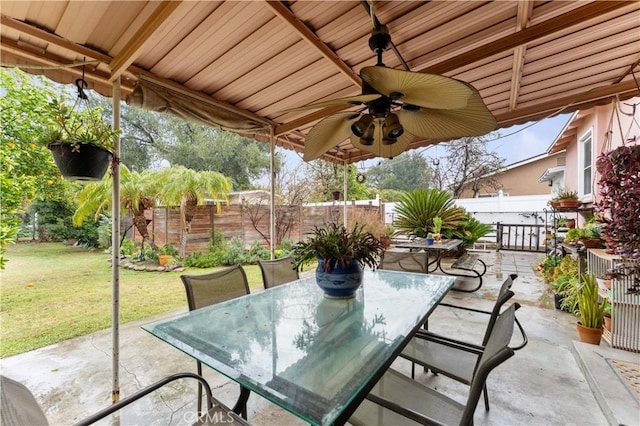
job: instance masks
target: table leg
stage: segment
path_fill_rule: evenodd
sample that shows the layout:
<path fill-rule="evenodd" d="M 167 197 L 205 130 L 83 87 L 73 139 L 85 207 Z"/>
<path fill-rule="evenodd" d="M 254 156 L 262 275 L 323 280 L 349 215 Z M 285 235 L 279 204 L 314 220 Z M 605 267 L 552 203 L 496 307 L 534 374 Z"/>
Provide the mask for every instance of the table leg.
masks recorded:
<path fill-rule="evenodd" d="M 250 395 L 250 390 L 244 386 L 240 386 L 240 394 L 236 403 L 232 409 L 233 412 L 239 415 L 244 419 L 247 420 L 247 410 L 246 406 L 248 399 Z"/>

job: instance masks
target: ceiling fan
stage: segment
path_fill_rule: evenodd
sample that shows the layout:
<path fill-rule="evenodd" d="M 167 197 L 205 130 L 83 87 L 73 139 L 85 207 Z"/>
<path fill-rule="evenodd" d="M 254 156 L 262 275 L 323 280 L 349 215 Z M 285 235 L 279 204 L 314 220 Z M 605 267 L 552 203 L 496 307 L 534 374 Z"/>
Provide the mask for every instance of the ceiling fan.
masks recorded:
<path fill-rule="evenodd" d="M 434 139 L 454 139 L 459 137 L 484 135 L 496 128 L 496 121 L 484 103 L 478 91 L 466 82 L 439 75 L 387 68 L 382 61 L 382 54 L 392 43 L 386 26 L 379 23 L 371 10 L 374 27 L 369 42 L 370 49 L 377 55 L 377 65 L 364 67 L 360 72 L 362 80 L 362 95 L 335 99 L 294 108 L 298 110 L 340 106 L 361 106 L 360 110 L 334 113 L 320 120 L 306 135 L 303 160 L 308 161 L 316 159 L 348 138 L 355 147 L 381 157 L 391 158 L 405 151 L 415 137 Z"/>

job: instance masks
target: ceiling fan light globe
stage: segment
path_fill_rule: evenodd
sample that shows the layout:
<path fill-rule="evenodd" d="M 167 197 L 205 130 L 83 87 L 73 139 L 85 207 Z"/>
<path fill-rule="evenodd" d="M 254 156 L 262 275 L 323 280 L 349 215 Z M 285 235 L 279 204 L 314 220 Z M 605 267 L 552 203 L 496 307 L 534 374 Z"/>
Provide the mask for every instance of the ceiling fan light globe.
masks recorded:
<path fill-rule="evenodd" d="M 351 129 L 352 133 L 358 137 L 362 138 L 365 134 L 369 132 L 373 135 L 373 123 L 374 117 L 370 114 L 365 114 L 357 121 L 351 125 Z"/>
<path fill-rule="evenodd" d="M 394 141 L 403 134 L 404 130 L 403 126 L 400 123 L 397 114 L 388 114 L 384 121 L 383 128 L 383 137 L 386 139 L 393 139 Z"/>

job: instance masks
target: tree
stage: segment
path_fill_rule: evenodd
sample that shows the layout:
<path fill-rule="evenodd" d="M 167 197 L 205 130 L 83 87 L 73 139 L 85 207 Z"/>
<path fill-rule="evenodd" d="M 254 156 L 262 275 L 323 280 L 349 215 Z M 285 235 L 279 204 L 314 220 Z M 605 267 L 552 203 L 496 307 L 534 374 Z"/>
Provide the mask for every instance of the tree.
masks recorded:
<path fill-rule="evenodd" d="M 161 202 L 166 205 L 180 205 L 181 226 L 182 230 L 181 237 L 180 256 L 184 258 L 186 250 L 187 236 L 190 231 L 192 221 L 196 213 L 197 205 L 203 205 L 206 198 L 219 199 L 226 199 L 228 193 L 231 189 L 231 184 L 228 178 L 218 172 L 208 171 L 197 171 L 180 166 L 175 166 L 157 172 L 158 178 L 156 182 L 162 187 L 162 191 L 158 194 Z"/>
<path fill-rule="evenodd" d="M 63 180 L 48 149 L 37 142 L 52 123 L 51 101 L 59 97 L 54 85 L 46 79 L 30 76 L 18 70 L 9 70 L 2 68 L 0 72 L 2 95 L 0 101 L 1 142 L 0 147 L 0 194 L 2 206 L 0 213 L 0 269 L 4 268 L 4 247 L 15 240 L 20 224 L 19 214 L 23 213 L 33 200 L 60 199 L 67 194 L 72 184 Z"/>
<path fill-rule="evenodd" d="M 446 154 L 435 167 L 434 184 L 438 189 L 447 189 L 452 192 L 455 198 L 459 198 L 465 188 L 471 188 L 474 197 L 483 189 L 499 190 L 501 185 L 496 178 L 496 174 L 503 166 L 505 160 L 496 153 L 488 151 L 488 141 L 483 137 L 468 137 L 445 144 Z"/>
<path fill-rule="evenodd" d="M 379 190 L 390 189 L 400 191 L 411 191 L 415 189 L 430 187 L 433 173 L 426 160 L 420 153 L 414 151 L 412 152 L 405 152 L 393 159 L 380 161 L 379 165 L 373 167 L 368 170 L 367 176 L 371 185 Z"/>
<path fill-rule="evenodd" d="M 276 197 L 275 216 L 275 247 L 280 246 L 282 242 L 290 233 L 299 218 L 300 207 L 308 198 L 313 186 L 311 177 L 307 176 L 301 168 L 290 170 L 284 166 L 283 169 L 278 171 L 275 178 L 274 183 Z M 251 204 L 247 206 L 247 211 L 253 227 L 270 246 L 271 239 L 267 233 L 260 226 L 270 214 L 269 203 L 269 199 L 264 199 L 257 203 Z"/>
<path fill-rule="evenodd" d="M 145 210 L 154 206 L 160 189 L 158 183 L 157 172 L 149 171 L 139 172 L 131 171 L 125 166 L 121 166 L 120 197 L 121 208 L 132 215 L 134 225 L 142 237 L 150 242 L 153 248 L 156 248 L 155 244 L 149 237 L 146 218 L 143 214 Z M 113 182 L 110 172 L 101 181 L 88 183 L 76 196 L 79 205 L 73 217 L 74 225 L 79 226 L 86 216 L 94 213 L 94 222 L 98 220 L 101 212 L 107 210 L 111 207 L 112 200 Z"/>
<path fill-rule="evenodd" d="M 168 117 L 172 125 L 173 133 L 172 138 L 166 139 L 170 141 L 159 148 L 161 156 L 166 159 L 173 165 L 180 165 L 196 171 L 215 171 L 230 178 L 233 185 L 233 190 L 244 190 L 252 188 L 251 181 L 258 179 L 269 170 L 269 145 L 229 132 L 185 121 L 172 117 Z"/>
<path fill-rule="evenodd" d="M 311 177 L 312 190 L 309 196 L 309 201 L 316 202 L 329 201 L 333 200 L 331 193 L 335 191 L 343 192 L 344 166 L 322 160 L 317 160 L 308 164 L 307 172 Z M 347 181 L 347 187 L 348 189 L 347 198 L 351 200 L 368 199 L 374 196 L 373 192 L 366 182 L 360 183 L 356 181 L 357 174 L 354 166 L 348 166 Z"/>

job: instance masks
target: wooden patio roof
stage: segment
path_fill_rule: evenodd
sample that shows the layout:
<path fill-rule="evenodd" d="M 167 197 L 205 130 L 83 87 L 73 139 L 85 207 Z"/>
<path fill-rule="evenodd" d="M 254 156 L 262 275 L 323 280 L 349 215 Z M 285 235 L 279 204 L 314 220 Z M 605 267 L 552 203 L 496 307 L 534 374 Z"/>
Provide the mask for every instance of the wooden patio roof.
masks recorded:
<path fill-rule="evenodd" d="M 3 66 L 19 65 L 28 72 L 43 74 L 59 83 L 72 83 L 81 73 L 81 67 L 68 65 L 91 60 L 85 77 L 92 89 L 111 97 L 113 81 L 120 76 L 123 95 L 130 94 L 141 76 L 264 127 L 274 129 L 278 145 L 302 152 L 306 133 L 316 121 L 333 110 L 282 112 L 295 107 L 328 99 L 360 94 L 360 69 L 377 61 L 367 45 L 373 23 L 360 1 L 93 1 L 1 1 L 1 61 Z M 379 21 L 388 26 L 393 42 L 411 70 L 441 74 L 469 82 L 477 88 L 501 128 L 606 102 L 613 97 L 630 98 L 639 92 L 633 73 L 640 69 L 640 1 L 523 1 L 397 1 L 375 2 L 374 11 Z M 339 162 L 352 162 L 370 158 L 372 154 L 355 149 L 347 139 L 324 157 Z M 389 50 L 383 58 L 387 67 L 402 68 L 399 59 Z M 410 148 L 426 146 L 440 141 L 420 139 L 412 141 Z"/>

